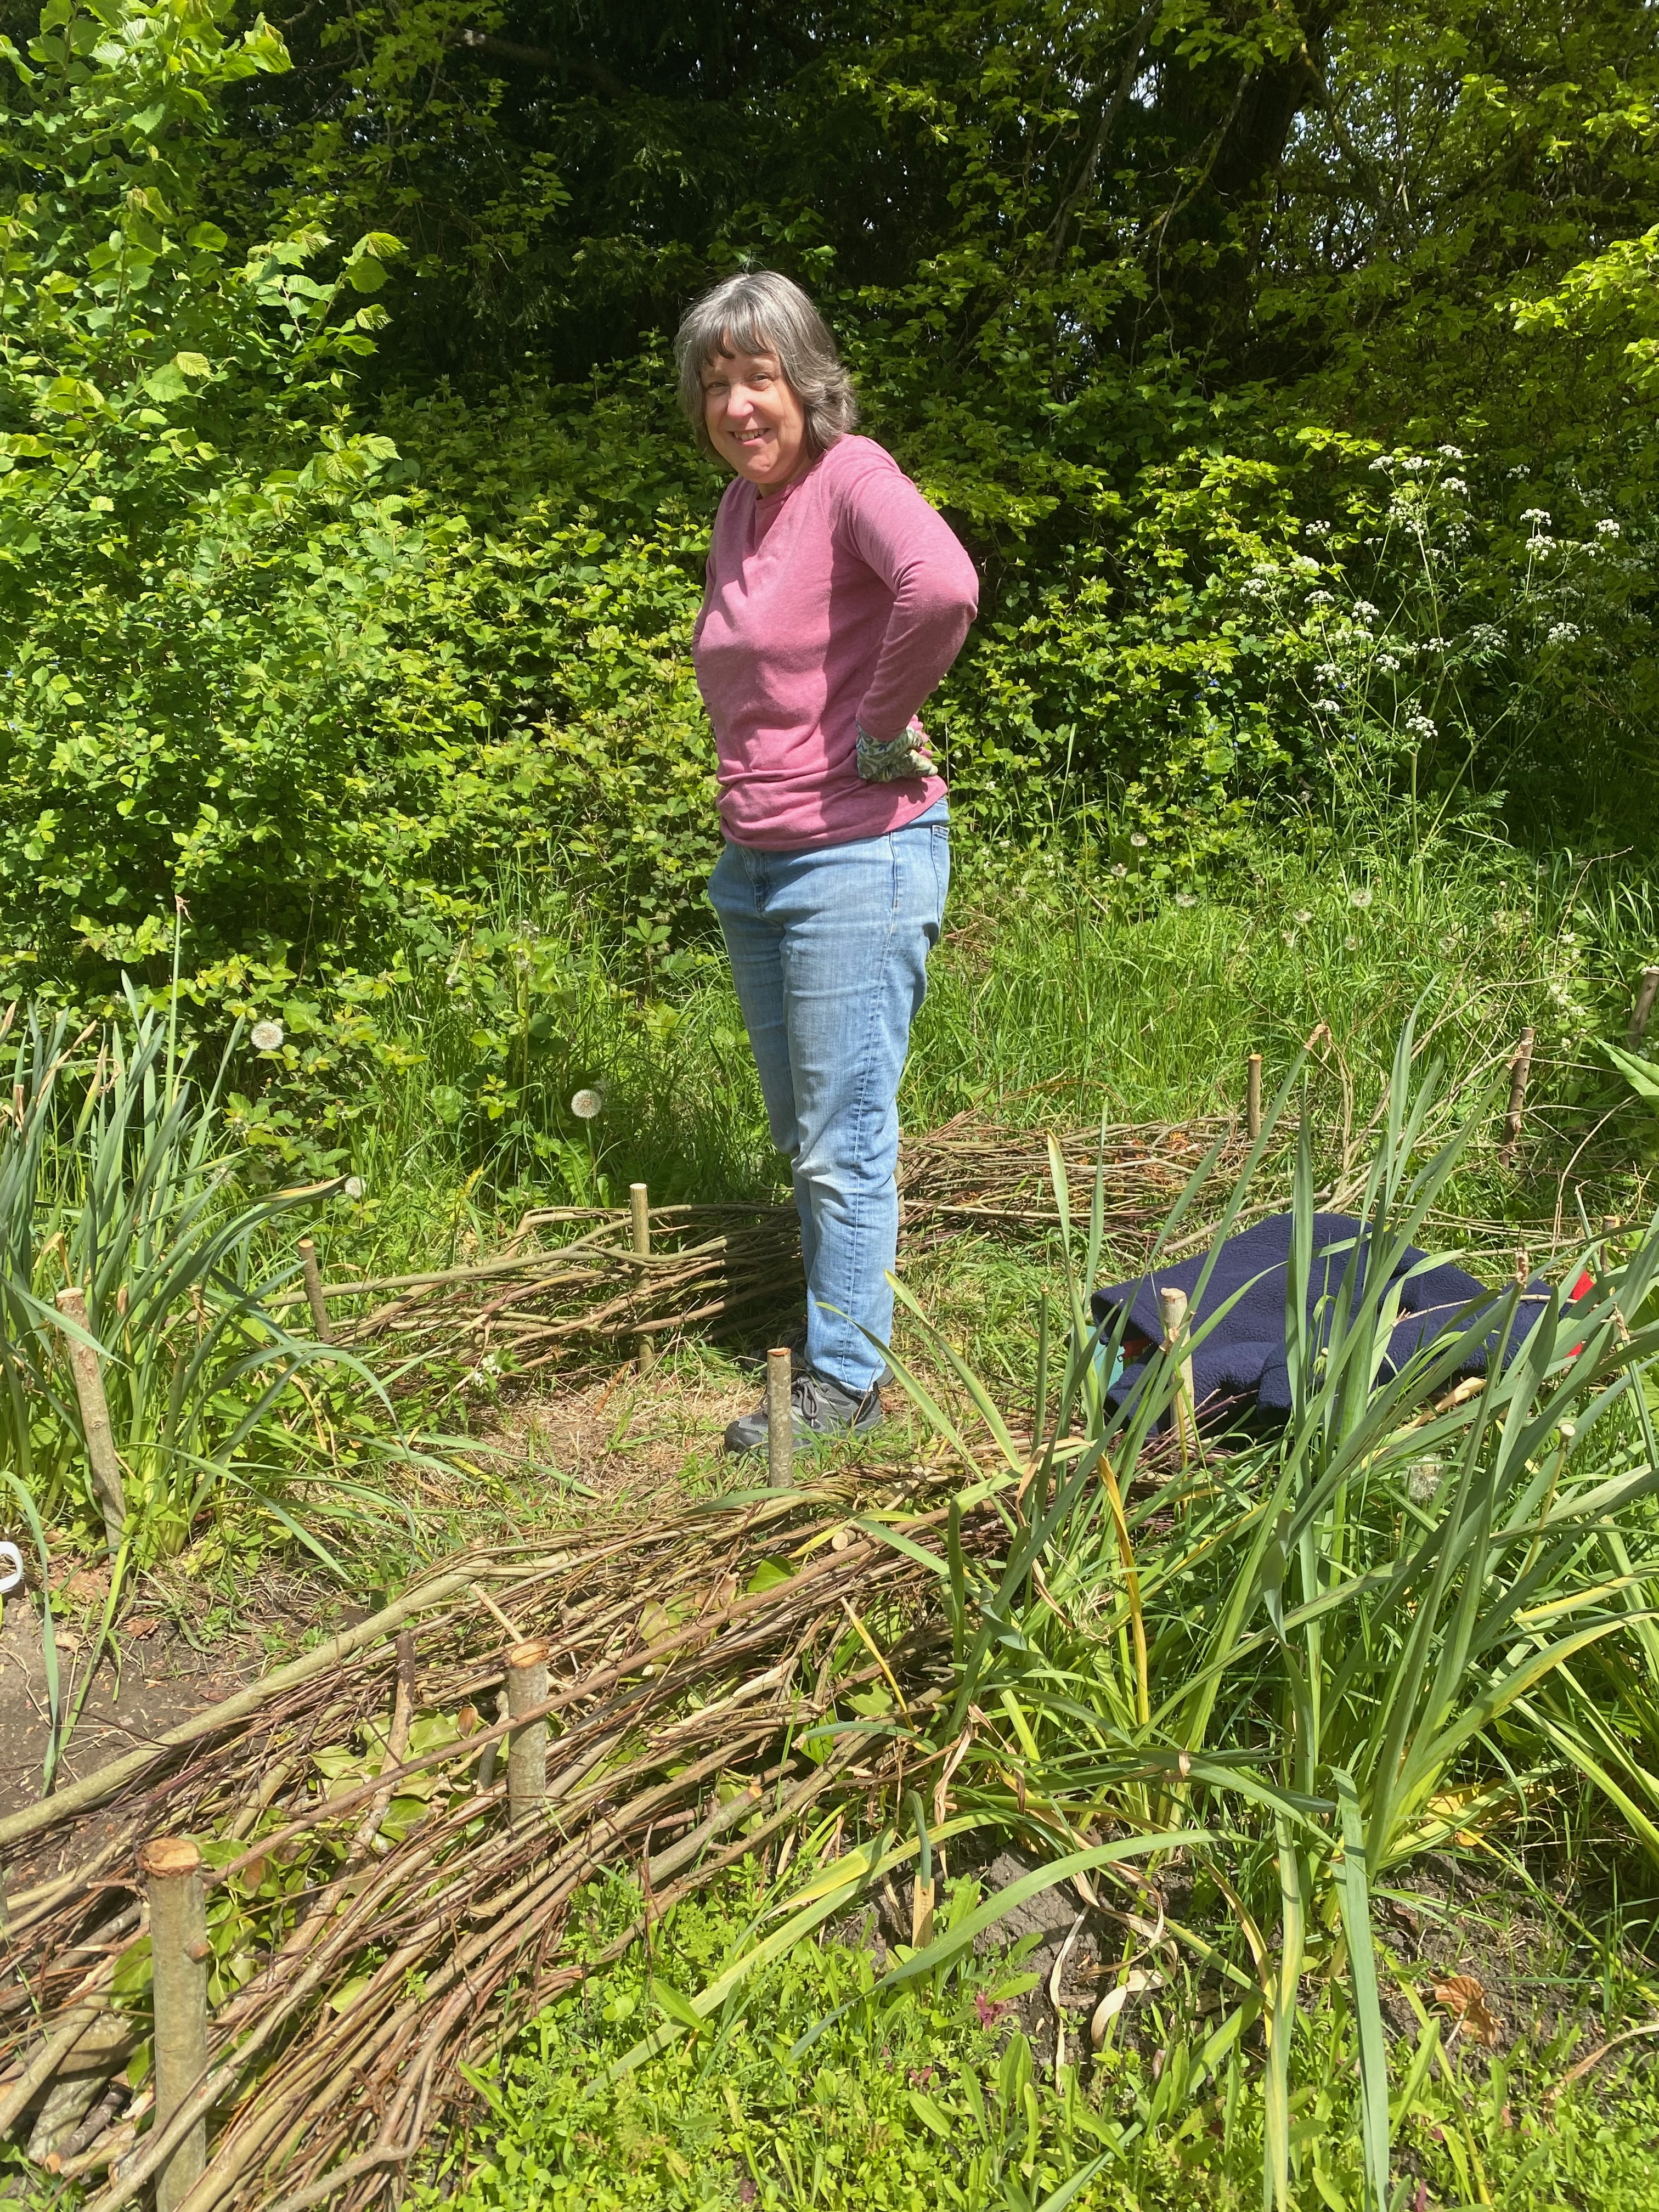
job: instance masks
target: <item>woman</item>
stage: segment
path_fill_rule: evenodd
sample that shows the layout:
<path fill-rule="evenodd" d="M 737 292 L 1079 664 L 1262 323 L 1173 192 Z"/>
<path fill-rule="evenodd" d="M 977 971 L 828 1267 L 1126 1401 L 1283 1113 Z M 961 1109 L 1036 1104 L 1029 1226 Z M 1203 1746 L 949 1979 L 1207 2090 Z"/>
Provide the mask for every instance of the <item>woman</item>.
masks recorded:
<path fill-rule="evenodd" d="M 704 602 L 693 635 L 696 672 L 716 737 L 724 851 L 711 881 L 775 1141 L 791 1159 L 808 1292 L 805 1330 L 792 1383 L 795 1437 L 804 1442 L 871 1428 L 880 1420 L 881 1353 L 890 1332 L 898 1216 L 896 1092 L 945 900 L 950 862 L 945 793 L 916 714 L 955 659 L 978 606 L 971 560 L 943 520 L 880 446 L 852 434 L 857 404 L 827 326 L 800 288 L 777 273 L 750 272 L 721 283 L 689 310 L 676 339 L 681 399 L 703 451 L 734 471 L 714 524 Z M 765 1404 L 726 1430 L 728 1450 L 766 1448 Z"/>

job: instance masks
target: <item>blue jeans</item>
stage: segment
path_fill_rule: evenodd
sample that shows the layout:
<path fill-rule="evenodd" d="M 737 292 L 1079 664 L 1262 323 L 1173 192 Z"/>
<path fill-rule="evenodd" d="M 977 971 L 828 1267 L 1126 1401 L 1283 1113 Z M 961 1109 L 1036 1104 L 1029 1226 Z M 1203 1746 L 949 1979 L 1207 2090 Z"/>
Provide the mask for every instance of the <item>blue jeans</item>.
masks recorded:
<path fill-rule="evenodd" d="M 890 1336 L 898 1223 L 896 1095 L 914 1018 L 924 999 L 927 955 L 939 939 L 949 880 L 949 835 L 945 801 L 911 824 L 878 837 L 796 852 L 770 853 L 728 842 L 710 880 L 709 896 L 720 916 L 775 1143 L 791 1160 L 807 1287 L 807 1361 L 814 1370 L 860 1395 L 879 1378 L 884 1362 L 860 1328 L 884 1346 Z"/>

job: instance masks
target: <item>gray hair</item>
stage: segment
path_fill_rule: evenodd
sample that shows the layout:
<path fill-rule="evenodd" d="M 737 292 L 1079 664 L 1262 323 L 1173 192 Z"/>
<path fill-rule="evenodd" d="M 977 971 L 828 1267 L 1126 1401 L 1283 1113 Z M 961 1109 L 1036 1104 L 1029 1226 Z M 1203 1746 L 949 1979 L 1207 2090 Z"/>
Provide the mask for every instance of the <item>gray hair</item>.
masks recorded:
<path fill-rule="evenodd" d="M 704 454 L 714 453 L 707 432 L 702 376 L 706 367 L 723 352 L 770 353 L 777 356 L 784 379 L 803 405 L 807 444 L 813 453 L 822 453 L 855 427 L 859 412 L 851 379 L 840 360 L 833 336 L 811 300 L 794 282 L 777 272 L 752 270 L 728 278 L 693 303 L 680 323 L 675 343 L 680 403 Z"/>

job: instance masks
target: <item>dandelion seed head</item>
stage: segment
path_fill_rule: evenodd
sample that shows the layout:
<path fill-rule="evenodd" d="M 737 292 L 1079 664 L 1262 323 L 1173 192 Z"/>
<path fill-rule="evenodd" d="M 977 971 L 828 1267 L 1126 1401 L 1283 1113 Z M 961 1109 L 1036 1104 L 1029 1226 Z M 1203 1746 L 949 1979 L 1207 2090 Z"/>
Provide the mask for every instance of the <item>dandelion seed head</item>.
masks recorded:
<path fill-rule="evenodd" d="M 285 1032 L 283 1024 L 276 1019 L 264 1019 L 255 1024 L 251 1030 L 251 1041 L 255 1049 L 263 1052 L 273 1052 L 280 1048 L 284 1041 Z"/>
<path fill-rule="evenodd" d="M 1414 1504 L 1425 1504 L 1433 1498 L 1439 1488 L 1443 1471 L 1440 1462 L 1431 1457 L 1414 1462 L 1407 1470 L 1407 1492 Z"/>
<path fill-rule="evenodd" d="M 574 1092 L 570 1102 L 570 1110 L 576 1118 L 586 1122 L 598 1119 L 603 1109 L 604 1101 L 603 1093 L 596 1088 L 583 1088 Z"/>
<path fill-rule="evenodd" d="M 343 1194 L 348 1199 L 355 1202 L 362 1200 L 364 1195 L 366 1187 L 363 1178 L 355 1174 L 346 1177 L 343 1186 Z"/>
<path fill-rule="evenodd" d="M 1350 895 L 1350 903 L 1353 908 L 1363 910 L 1369 908 L 1372 903 L 1374 894 L 1372 888 L 1366 886 L 1355 889 Z"/>

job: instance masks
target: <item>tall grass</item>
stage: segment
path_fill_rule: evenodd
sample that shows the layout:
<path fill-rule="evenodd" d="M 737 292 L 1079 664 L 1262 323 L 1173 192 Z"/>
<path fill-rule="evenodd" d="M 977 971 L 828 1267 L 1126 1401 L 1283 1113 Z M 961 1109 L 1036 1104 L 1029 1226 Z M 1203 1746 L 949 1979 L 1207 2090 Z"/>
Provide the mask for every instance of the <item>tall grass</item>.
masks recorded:
<path fill-rule="evenodd" d="M 1200 893 L 1173 893 L 1061 859 L 996 848 L 969 859 L 954 886 L 945 943 L 933 965 L 928 1000 L 918 1024 L 905 1103 L 915 1122 L 937 1121 L 973 1100 L 1012 1100 L 1018 1117 L 1040 1123 L 1067 1085 L 1084 1115 L 1109 1105 L 1115 1119 L 1158 1120 L 1238 1106 L 1244 1055 L 1261 1049 L 1270 1080 L 1282 1075 L 1316 1024 L 1327 1025 L 1333 1059 L 1357 1094 L 1379 1091 L 1403 1024 L 1419 1006 L 1454 1079 L 1468 1078 L 1505 1056 L 1523 1024 L 1535 1027 L 1540 1093 L 1559 1089 L 1583 1059 L 1589 1040 L 1623 1024 L 1629 982 L 1659 945 L 1632 882 L 1616 896 L 1595 870 L 1562 861 L 1542 867 L 1496 840 L 1443 843 L 1427 854 L 1297 841 L 1261 845 L 1250 860 Z"/>
<path fill-rule="evenodd" d="M 55 1306 L 54 1291 L 75 1285 L 85 1292 L 89 1339 L 98 1351 L 125 1500 L 123 1561 L 143 1566 L 179 1552 L 203 1514 L 227 1501 L 252 1500 L 319 1558 L 337 1565 L 309 1522 L 295 1515 L 282 1492 L 306 1459 L 308 1437 L 281 1417 L 307 1412 L 302 1376 L 343 1357 L 283 1327 L 266 1308 L 267 1297 L 295 1272 L 276 1228 L 328 1194 L 298 1188 L 250 1200 L 240 1185 L 240 1158 L 224 1143 L 218 1119 L 219 1080 L 198 1083 L 170 1020 L 133 1005 L 131 1023 L 81 1035 L 27 1014 L 14 1051 L 10 1111 L 0 1133 L 0 1457 L 15 1500 L 35 1527 L 58 1522 L 88 1533 L 100 1526 L 79 1402 L 65 1358 L 70 1322 Z"/>
<path fill-rule="evenodd" d="M 1425 1148 L 1443 1068 L 1415 1071 L 1409 1024 L 1397 1047 L 1355 1237 L 1309 1324 L 1316 1199 L 1304 1117 L 1285 1309 L 1293 1407 L 1282 1429 L 1150 1452 L 1180 1388 L 1178 1356 L 1158 1353 L 1139 1393 L 1116 1404 L 1102 1391 L 1123 1326 L 1103 1346 L 1085 1304 L 1102 1259 L 1101 1206 L 1066 1237 L 1075 1267 L 1068 1312 L 1040 1321 L 1040 1358 L 1059 1386 L 1034 1447 L 1018 1438 L 1026 1409 L 1008 1408 L 942 1336 L 930 1336 L 931 1366 L 955 1386 L 938 1389 L 895 1353 L 902 1382 L 929 1424 L 974 1464 L 989 1445 L 1006 1471 L 952 1504 L 936 1572 L 952 1637 L 951 1696 L 916 1747 L 919 1772 L 945 1773 L 933 1810 L 909 1800 L 920 1850 L 957 1826 L 1018 1837 L 1048 1862 L 1042 1881 L 1078 1881 L 1127 1929 L 1122 1972 L 1156 1955 L 1167 1984 L 1163 2116 L 1206 2098 L 1260 2110 L 1266 2202 L 1283 2207 L 1293 2197 L 1292 2051 L 1316 2077 L 1358 2061 L 1367 2203 L 1393 2203 L 1389 2053 L 1370 1909 L 1376 1881 L 1499 1816 L 1515 1824 L 1562 1778 L 1601 1794 L 1633 1844 L 1659 1860 L 1650 1681 L 1659 1585 L 1659 1456 L 1647 1400 L 1659 1336 L 1659 1221 L 1621 1264 L 1587 1248 L 1596 1288 L 1573 1306 L 1557 1291 L 1523 1331 L 1517 1287 L 1482 1303 L 1393 1374 L 1385 1361 L 1409 1251 L 1456 1171 L 1474 1125 Z M 1008 1541 L 988 1572 L 965 1556 L 958 1531 L 969 1496 L 999 1499 Z M 978 1915 L 891 1967 L 878 1992 L 938 1971 L 981 1922 Z M 1508 1347 L 1472 1395 L 1447 1388 L 1494 1344 Z M 1425 2014 L 1414 2066 L 1443 2058 L 1438 2028 Z M 1216 1248 L 1249 1195 L 1261 1148 L 1235 1188 Z M 1332 2016 L 1310 2033 L 1307 1990 Z"/>

